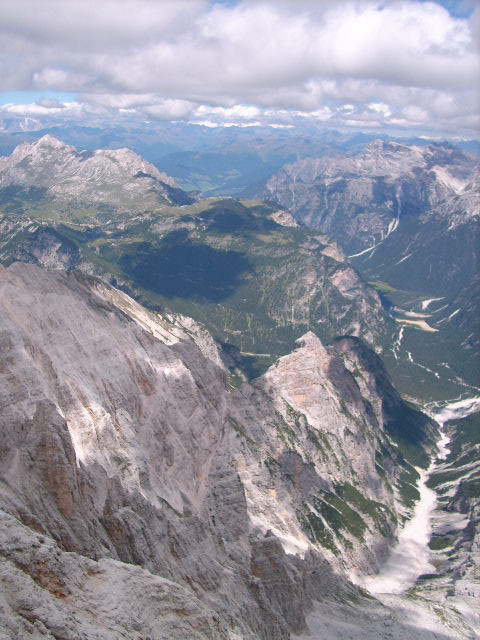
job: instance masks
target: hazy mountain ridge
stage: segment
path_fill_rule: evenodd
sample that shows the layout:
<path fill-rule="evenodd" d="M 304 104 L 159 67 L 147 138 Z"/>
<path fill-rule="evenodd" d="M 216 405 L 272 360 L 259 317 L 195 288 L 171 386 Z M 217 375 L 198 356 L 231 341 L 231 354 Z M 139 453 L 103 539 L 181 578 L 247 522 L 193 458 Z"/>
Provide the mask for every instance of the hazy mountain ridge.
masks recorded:
<path fill-rule="evenodd" d="M 109 638 L 98 601 L 110 576 L 137 585 L 131 596 L 137 608 L 160 574 L 167 602 L 179 602 L 168 637 L 182 638 L 191 625 L 192 637 L 288 638 L 289 629 L 303 629 L 305 612 L 313 598 L 355 593 L 342 575 L 348 566 L 370 572 L 385 553 L 410 496 L 402 498 L 404 482 L 414 479 L 413 471 L 394 443 L 382 407 L 389 389 L 371 386 L 376 372 L 362 365 L 348 341 L 328 352 L 313 334 L 307 334 L 296 352 L 280 360 L 258 383 L 233 389 L 213 342 L 200 327 L 184 319 L 150 314 L 122 293 L 86 276 L 49 272 L 30 265 L 17 264 L 0 271 L 2 315 L 2 427 L 4 444 L 1 492 L 2 508 L 13 516 L 3 516 L 5 575 L 10 584 L 22 585 L 24 601 L 16 599 L 16 589 L 8 591 L 3 623 L 35 638 L 72 629 L 86 633 L 89 622 L 79 620 L 71 608 L 81 588 L 91 621 L 98 624 L 98 638 Z M 429 449 L 432 432 L 427 420 L 416 412 L 411 416 Z M 110 620 L 131 635 L 133 622 L 128 614 L 112 611 Z M 23 540 L 23 552 L 14 549 L 11 534 Z M 158 623 L 139 614 L 144 629 Z M 343 362 L 347 356 L 357 369 L 353 376 Z M 47 537 L 46 543 L 25 529 L 25 525 Z M 359 476 L 365 480 L 364 490 L 352 485 Z M 66 557 L 52 546 L 81 555 Z M 19 616 L 23 606 L 30 610 L 27 621 Z M 94 592 L 89 584 L 90 575 L 98 576 Z M 192 589 L 198 599 L 186 603 Z"/>
<path fill-rule="evenodd" d="M 3 122 L 4 126 L 0 131 L 0 154 L 8 155 L 21 143 L 33 143 L 45 135 L 58 137 L 77 148 L 90 150 L 129 148 L 175 179 L 177 184 L 188 191 L 196 191 L 208 195 L 240 195 L 246 188 L 251 196 L 261 183 L 287 163 L 304 158 L 338 154 L 353 154 L 379 138 L 409 146 L 413 145 L 421 147 L 431 144 L 431 140 L 420 137 L 393 138 L 386 134 L 357 132 L 349 133 L 314 127 L 274 128 L 266 126 L 238 127 L 209 127 L 196 124 L 157 122 L 144 123 L 139 121 L 114 123 L 102 121 L 83 126 L 61 120 L 55 124 L 41 118 L 35 122 L 30 118 L 27 123 L 12 120 Z M 454 144 L 464 151 L 479 154 L 480 141 L 458 139 Z"/>
<path fill-rule="evenodd" d="M 480 206 L 475 196 L 478 191 L 479 176 L 478 159 L 450 146 L 431 145 L 421 148 L 380 141 L 371 142 L 363 151 L 351 156 L 337 155 L 303 159 L 284 167 L 267 181 L 264 188 L 256 194 L 267 200 L 273 199 L 289 209 L 299 220 L 330 235 L 350 254 L 362 251 L 392 233 L 392 223 L 404 216 L 415 216 L 423 222 L 433 217 L 448 218 L 449 224 L 455 226 L 480 215 Z"/>

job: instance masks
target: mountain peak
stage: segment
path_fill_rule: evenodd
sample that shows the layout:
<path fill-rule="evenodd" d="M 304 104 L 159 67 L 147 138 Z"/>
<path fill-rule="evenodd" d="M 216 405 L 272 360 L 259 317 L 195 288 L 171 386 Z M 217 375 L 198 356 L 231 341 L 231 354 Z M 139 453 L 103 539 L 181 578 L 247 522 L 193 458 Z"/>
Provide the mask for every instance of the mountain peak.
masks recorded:
<path fill-rule="evenodd" d="M 316 334 L 311 331 L 308 331 L 295 341 L 297 349 L 302 348 L 320 348 L 324 349 L 323 345 L 320 339 Z"/>
<path fill-rule="evenodd" d="M 99 214 L 107 207 L 110 216 L 112 211 L 146 211 L 157 210 L 159 206 L 178 202 L 182 204 L 192 202 L 191 198 L 180 190 L 172 179 L 129 149 L 124 148 L 116 150 L 98 150 L 94 152 L 82 152 L 51 135 L 47 134 L 35 142 L 18 146 L 11 155 L 0 159 L 0 189 L 12 186 L 36 190 L 50 207 L 52 202 L 62 210 L 66 205 L 71 216 L 72 203 L 82 211 L 100 209 Z"/>
<path fill-rule="evenodd" d="M 33 143 L 31 146 L 39 147 L 43 147 L 47 146 L 57 148 L 63 148 L 74 149 L 69 145 L 49 134 L 46 134 L 40 138 L 37 142 Z"/>

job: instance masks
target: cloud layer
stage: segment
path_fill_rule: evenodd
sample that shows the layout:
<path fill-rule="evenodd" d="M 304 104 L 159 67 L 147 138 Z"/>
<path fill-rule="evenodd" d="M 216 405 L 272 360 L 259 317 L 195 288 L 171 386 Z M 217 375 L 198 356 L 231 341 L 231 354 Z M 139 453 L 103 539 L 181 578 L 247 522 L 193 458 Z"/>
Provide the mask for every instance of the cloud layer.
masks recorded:
<path fill-rule="evenodd" d="M 3 52 L 0 56 L 0 91 L 27 90 L 72 92 L 77 95 L 76 101 L 62 106 L 51 100 L 36 105 L 3 105 L 2 112 L 30 115 L 58 115 L 61 108 L 63 117 L 116 112 L 146 118 L 232 124 L 290 124 L 314 122 L 328 125 L 367 128 L 402 128 L 472 135 L 479 131 L 479 60 L 478 39 L 479 7 L 468 17 L 455 17 L 437 2 L 401 1 L 258 1 L 242 0 L 232 5 L 201 0 L 175 1 L 137 0 L 44 0 L 24 0 L 14 3 L 0 2 L 0 34 Z"/>

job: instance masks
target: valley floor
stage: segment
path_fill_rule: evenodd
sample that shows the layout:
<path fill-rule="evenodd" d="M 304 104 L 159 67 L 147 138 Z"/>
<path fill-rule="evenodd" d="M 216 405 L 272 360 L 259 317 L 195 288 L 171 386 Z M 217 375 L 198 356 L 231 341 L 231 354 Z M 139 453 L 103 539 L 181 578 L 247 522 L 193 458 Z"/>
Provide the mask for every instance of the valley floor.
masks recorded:
<path fill-rule="evenodd" d="M 309 630 L 296 638 L 305 640 L 358 640 L 367 638 L 373 640 L 414 638 L 420 640 L 474 639 L 480 637 L 475 603 L 470 596 L 476 591 L 467 574 L 463 578 L 469 583 L 463 597 L 459 594 L 447 603 L 441 589 L 430 583 L 427 576 L 437 574 L 429 544 L 433 528 L 438 530 L 438 521 L 453 523 L 449 530 L 461 518 L 460 528 L 467 527 L 469 520 L 465 515 L 454 512 L 446 513 L 440 510 L 435 492 L 426 486 L 429 475 L 443 465 L 449 452 L 448 445 L 449 439 L 444 432 L 438 445 L 439 454 L 426 473 L 422 473 L 419 485 L 421 498 L 416 506 L 414 514 L 399 534 L 397 546 L 393 548 L 389 558 L 376 576 L 359 577 L 355 581 L 377 597 L 373 598 L 366 597 L 355 602 L 325 602 L 317 604 L 307 620 Z M 462 418 L 477 412 L 480 407 L 480 397 L 465 399 L 449 404 L 432 414 L 442 430 L 447 421 Z M 427 577 L 426 581 L 418 580 L 421 575 Z"/>

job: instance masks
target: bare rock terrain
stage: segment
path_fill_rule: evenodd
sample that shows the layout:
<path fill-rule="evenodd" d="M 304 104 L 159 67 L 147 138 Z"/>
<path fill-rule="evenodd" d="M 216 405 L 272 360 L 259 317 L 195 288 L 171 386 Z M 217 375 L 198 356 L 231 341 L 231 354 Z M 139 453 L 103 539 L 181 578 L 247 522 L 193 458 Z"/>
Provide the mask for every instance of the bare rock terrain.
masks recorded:
<path fill-rule="evenodd" d="M 341 342 L 327 350 L 314 334 L 306 334 L 293 354 L 286 356 L 254 383 L 233 386 L 216 345 L 203 327 L 185 317 L 149 313 L 125 294 L 82 273 L 49 272 L 32 265 L 16 263 L 0 271 L 0 429 L 1 433 L 0 480 L 2 584 L 1 628 L 6 638 L 264 638 L 282 640 L 307 629 L 307 614 L 315 601 L 362 597 L 348 579 L 350 569 L 375 571 L 409 506 L 401 498 L 402 474 L 412 468 L 399 452 L 388 414 L 393 388 L 364 356 L 356 343 Z M 425 439 L 421 446 L 429 448 L 432 434 L 428 419 L 415 414 Z"/>

